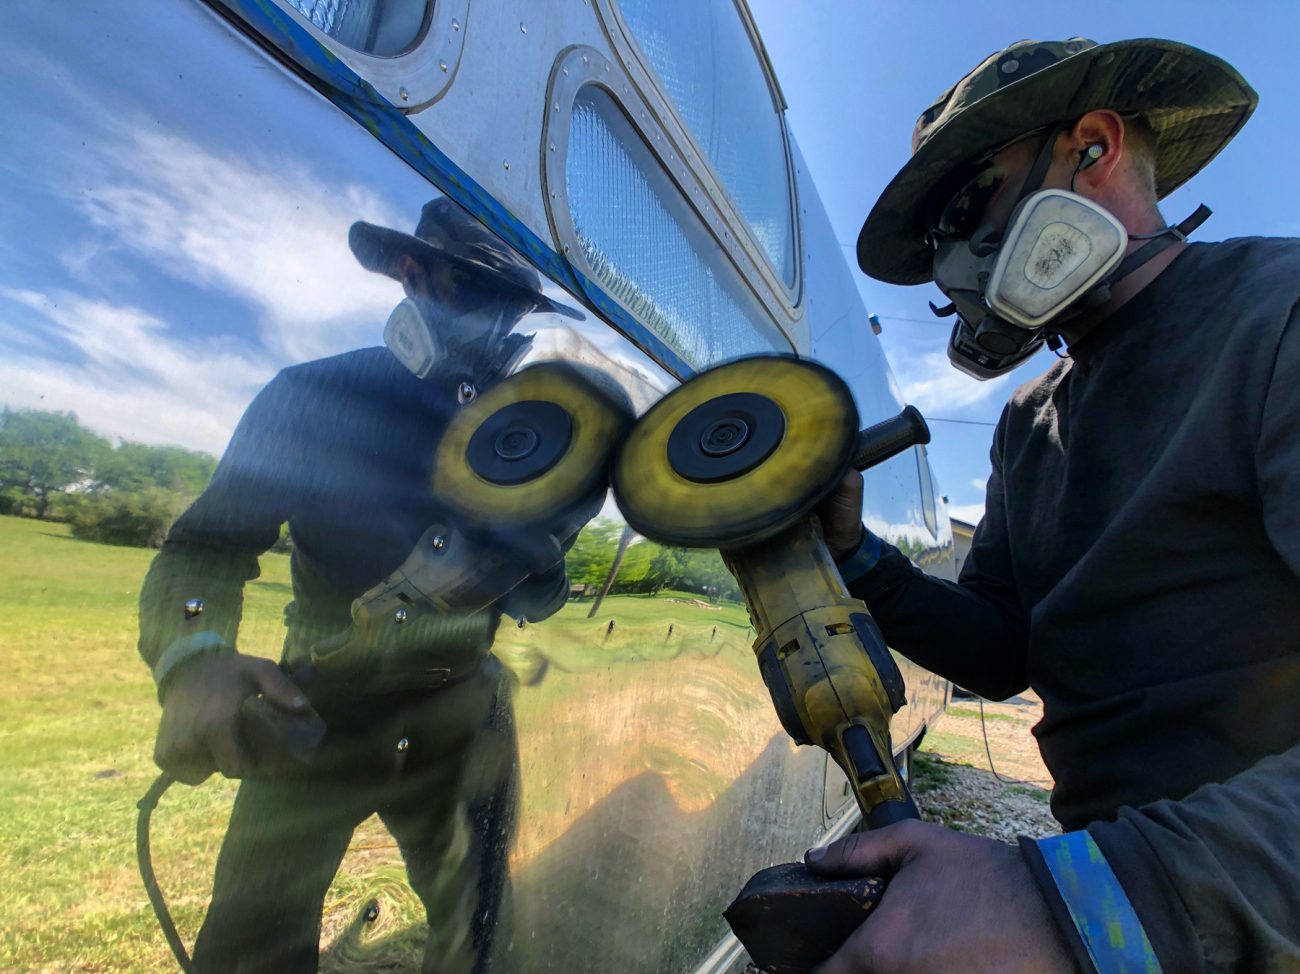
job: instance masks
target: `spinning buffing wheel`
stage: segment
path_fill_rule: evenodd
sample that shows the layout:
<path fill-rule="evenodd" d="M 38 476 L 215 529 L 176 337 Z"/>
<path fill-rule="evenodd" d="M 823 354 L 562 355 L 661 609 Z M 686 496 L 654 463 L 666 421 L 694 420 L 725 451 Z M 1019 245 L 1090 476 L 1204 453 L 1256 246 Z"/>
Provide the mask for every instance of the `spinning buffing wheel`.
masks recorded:
<path fill-rule="evenodd" d="M 547 362 L 528 367 L 479 396 L 457 414 L 445 431 L 435 457 L 432 487 L 438 501 L 470 523 L 495 529 L 531 526 L 557 519 L 606 485 L 607 460 L 632 420 L 632 410 L 619 389 L 611 389 L 599 374 L 571 363 Z"/>
<path fill-rule="evenodd" d="M 686 547 L 740 548 L 764 540 L 807 518 L 818 502 L 834 488 L 850 465 L 859 421 L 850 392 L 840 378 L 820 365 L 790 357 L 766 356 L 737 360 L 697 376 L 660 400 L 634 427 L 613 463 L 612 481 L 617 501 L 629 524 L 640 533 L 662 543 Z"/>

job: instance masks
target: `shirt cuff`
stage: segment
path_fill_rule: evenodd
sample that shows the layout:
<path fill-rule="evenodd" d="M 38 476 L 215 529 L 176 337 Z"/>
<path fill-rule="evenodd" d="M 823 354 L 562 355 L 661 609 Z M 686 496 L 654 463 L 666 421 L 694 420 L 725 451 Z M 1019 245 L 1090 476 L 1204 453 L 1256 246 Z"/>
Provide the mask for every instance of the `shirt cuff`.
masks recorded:
<path fill-rule="evenodd" d="M 1161 974 L 1162 968 L 1135 910 L 1101 850 L 1086 830 L 1038 840 L 1020 839 L 1021 848 L 1081 969 L 1106 974 Z"/>
<path fill-rule="evenodd" d="M 876 566 L 881 556 L 881 539 L 865 528 L 861 542 L 853 552 L 835 562 L 842 580 L 846 586 L 856 581 Z"/>
<path fill-rule="evenodd" d="M 214 652 L 232 649 L 221 635 L 212 629 L 188 634 L 170 644 L 154 665 L 153 674 L 157 687 L 159 701 L 161 702 L 170 677 L 182 664 L 199 656 Z"/>

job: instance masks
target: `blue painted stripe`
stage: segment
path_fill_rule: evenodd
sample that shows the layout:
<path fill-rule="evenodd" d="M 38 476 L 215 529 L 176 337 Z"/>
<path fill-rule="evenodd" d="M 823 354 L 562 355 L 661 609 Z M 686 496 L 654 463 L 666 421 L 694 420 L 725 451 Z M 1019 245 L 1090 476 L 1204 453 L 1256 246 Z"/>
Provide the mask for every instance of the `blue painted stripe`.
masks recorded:
<path fill-rule="evenodd" d="M 271 0 L 207 0 L 243 22 L 257 35 L 274 46 L 295 67 L 306 72 L 314 87 L 446 195 L 454 200 L 549 277 L 578 297 L 585 297 L 599 314 L 676 376 L 685 380 L 696 372 L 679 354 L 625 310 L 613 297 L 571 265 L 562 255 L 550 247 L 447 156 L 398 109 Z"/>
<path fill-rule="evenodd" d="M 1078 831 L 1037 841 L 1046 865 L 1064 901 L 1084 945 L 1100 974 L 1161 974 L 1161 967 L 1148 938 L 1132 905 L 1101 851 L 1087 831 Z"/>

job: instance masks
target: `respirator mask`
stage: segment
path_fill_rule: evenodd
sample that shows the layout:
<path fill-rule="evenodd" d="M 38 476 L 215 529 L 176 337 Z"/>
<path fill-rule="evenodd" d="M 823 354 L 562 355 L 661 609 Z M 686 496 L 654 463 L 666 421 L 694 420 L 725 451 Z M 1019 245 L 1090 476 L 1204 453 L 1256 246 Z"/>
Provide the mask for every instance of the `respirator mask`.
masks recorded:
<path fill-rule="evenodd" d="M 1182 240 L 1211 214 L 1203 205 L 1183 223 L 1149 234 L 1131 236 L 1114 216 L 1098 204 L 1069 190 L 1039 189 L 1051 159 L 1056 138 L 1064 125 L 1050 131 L 1028 175 L 1002 235 L 984 220 L 988 204 L 1007 181 L 1007 172 L 987 162 L 949 199 L 929 235 L 934 249 L 934 281 L 951 301 L 946 307 L 930 306 L 937 317 L 958 316 L 949 341 L 949 359 L 958 370 L 981 380 L 1005 374 L 1030 357 L 1044 344 L 1059 350 L 1056 327 L 1110 300 L 1112 286 L 1172 244 Z M 1102 146 L 1092 145 L 1083 154 L 1075 175 L 1102 156 Z M 1149 243 L 1125 257 L 1131 239 L 1149 239 Z"/>
<path fill-rule="evenodd" d="M 385 344 L 394 355 L 412 374 L 421 379 L 433 378 L 465 379 L 477 382 L 492 376 L 508 363 L 496 362 L 504 349 L 503 340 L 523 309 L 488 296 L 471 308 L 452 311 L 430 298 L 418 294 L 405 299 L 394 308 L 385 325 L 383 336 Z"/>

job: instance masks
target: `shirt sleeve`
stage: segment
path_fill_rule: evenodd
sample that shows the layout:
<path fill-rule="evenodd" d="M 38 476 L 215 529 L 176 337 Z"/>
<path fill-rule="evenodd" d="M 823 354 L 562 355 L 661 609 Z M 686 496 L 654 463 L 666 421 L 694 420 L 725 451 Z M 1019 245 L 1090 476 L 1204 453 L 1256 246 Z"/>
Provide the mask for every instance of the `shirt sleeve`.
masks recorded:
<path fill-rule="evenodd" d="M 258 557 L 278 540 L 281 526 L 293 509 L 303 470 L 301 463 L 302 435 L 294 426 L 294 411 L 290 385 L 283 372 L 258 394 L 243 415 L 207 489 L 177 520 L 145 577 L 140 596 L 140 652 L 160 686 L 172 669 L 198 653 L 234 646 L 241 618 L 244 584 L 259 575 Z"/>
<path fill-rule="evenodd" d="M 1116 821 L 1091 823 L 1087 828 L 1126 891 L 1165 971 L 1212 972 L 1249 971 L 1274 972 L 1300 970 L 1300 748 L 1300 744 L 1222 783 L 1206 784 L 1180 801 L 1163 800 L 1138 809 L 1122 808 Z"/>
<path fill-rule="evenodd" d="M 976 529 L 971 548 L 957 583 L 935 578 L 918 569 L 894 545 L 882 544 L 878 564 L 848 586 L 850 594 L 865 601 L 890 646 L 920 665 L 989 699 L 1003 699 L 1027 688 L 1027 621 L 1015 584 L 1006 532 L 1006 510 L 1002 474 L 1002 447 L 1008 413 L 1005 409 L 994 435 L 984 515 Z"/>

